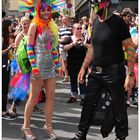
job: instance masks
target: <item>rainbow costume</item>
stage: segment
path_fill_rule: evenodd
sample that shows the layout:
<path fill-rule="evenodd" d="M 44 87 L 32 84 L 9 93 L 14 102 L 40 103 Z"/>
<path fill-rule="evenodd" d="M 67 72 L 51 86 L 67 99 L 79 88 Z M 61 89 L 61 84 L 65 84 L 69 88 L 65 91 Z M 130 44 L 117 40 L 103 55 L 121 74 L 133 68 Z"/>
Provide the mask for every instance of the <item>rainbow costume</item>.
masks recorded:
<path fill-rule="evenodd" d="M 38 0 L 35 2 L 32 0 L 19 0 L 19 11 L 24 12 L 22 11 L 32 13 L 34 16 L 34 18 L 32 22 L 36 24 L 37 26 L 35 41 L 33 45 L 27 44 L 27 49 L 28 57 L 32 67 L 31 78 L 32 79 L 34 79 L 32 74 L 36 74 L 40 73 L 41 77 L 41 80 L 50 78 L 55 77 L 55 67 L 58 71 L 62 69 L 61 68 L 59 61 L 58 50 L 57 51 L 58 41 L 58 30 L 57 26 L 54 22 L 52 18 L 52 14 L 53 10 L 58 9 L 56 8 L 58 4 L 59 3 L 63 1 L 47 0 Z M 49 20 L 45 21 L 41 20 L 40 13 L 40 9 L 44 9 L 47 7 L 48 9 L 51 13 L 49 17 Z M 48 27 L 47 31 L 44 32 L 43 29 L 44 27 Z"/>
<path fill-rule="evenodd" d="M 37 1 L 29 0 L 19 0 L 19 12 L 23 12 L 32 14 L 34 17 L 33 21 L 37 26 L 36 37 L 35 41 L 33 45 L 28 44 L 27 47 L 27 51 L 29 60 L 31 64 L 32 69 L 31 73 L 29 72 L 25 74 L 23 74 L 19 73 L 19 68 L 15 59 L 12 61 L 11 66 L 15 71 L 16 74 L 12 77 L 10 84 L 9 96 L 15 101 L 18 100 L 24 100 L 26 97 L 29 90 L 30 84 L 30 79 L 33 79 L 33 75 L 31 74 L 35 74 L 40 73 L 41 77 L 41 80 L 47 79 L 55 77 L 55 69 L 60 70 L 61 70 L 61 66 L 60 66 L 58 53 L 57 49 L 58 43 L 58 29 L 52 18 L 52 12 L 57 9 L 58 9 L 57 6 L 64 4 L 65 4 L 64 0 L 36 0 Z M 40 8 L 46 8 L 44 7 L 49 7 L 49 11 L 50 9 L 52 11 L 48 22 L 42 22 L 40 18 Z M 44 32 L 42 31 L 43 27 L 48 27 L 48 30 Z"/>

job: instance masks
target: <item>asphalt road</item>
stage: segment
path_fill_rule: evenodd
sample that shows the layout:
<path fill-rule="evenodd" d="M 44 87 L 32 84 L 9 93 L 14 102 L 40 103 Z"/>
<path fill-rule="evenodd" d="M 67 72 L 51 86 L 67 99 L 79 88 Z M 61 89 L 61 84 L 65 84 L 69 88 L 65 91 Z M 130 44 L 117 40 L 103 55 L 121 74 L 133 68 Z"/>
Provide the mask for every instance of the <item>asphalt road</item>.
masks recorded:
<path fill-rule="evenodd" d="M 53 117 L 53 126 L 57 135 L 59 136 L 59 140 L 69 140 L 73 137 L 75 132 L 77 132 L 77 128 L 79 120 L 81 109 L 82 107 L 79 105 L 80 101 L 79 99 L 76 103 L 70 104 L 66 102 L 70 96 L 70 88 L 69 83 L 63 83 L 59 80 L 57 80 L 57 84 L 55 100 L 55 107 Z M 2 120 L 2 140 L 22 140 L 20 128 L 21 128 L 23 121 L 24 102 L 22 105 L 18 106 L 17 109 L 19 116 L 17 120 L 11 121 Z M 138 140 L 138 108 L 134 108 L 130 107 L 132 108 L 128 108 L 129 128 L 129 135 L 126 140 Z M 46 140 L 48 139 L 44 137 L 44 133 L 42 129 L 42 128 L 44 124 L 44 113 L 38 113 L 34 112 L 32 116 L 31 125 L 32 130 L 35 135 L 37 136 L 38 140 Z M 115 140 L 115 134 L 113 129 L 112 133 L 107 138 L 103 139 L 100 133 L 100 127 L 98 126 L 92 126 L 89 131 L 87 139 L 90 140 Z M 42 110 L 43 108 L 43 104 L 45 103 L 40 103 L 39 106 Z"/>

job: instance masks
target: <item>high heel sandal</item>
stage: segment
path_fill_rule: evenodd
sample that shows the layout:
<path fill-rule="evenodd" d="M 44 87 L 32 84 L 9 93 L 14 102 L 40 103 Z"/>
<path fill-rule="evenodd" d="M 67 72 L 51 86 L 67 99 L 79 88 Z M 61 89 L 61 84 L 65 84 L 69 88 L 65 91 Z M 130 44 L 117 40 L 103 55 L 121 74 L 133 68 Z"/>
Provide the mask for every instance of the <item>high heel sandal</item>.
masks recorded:
<path fill-rule="evenodd" d="M 45 124 L 43 128 L 43 129 L 45 132 L 46 133 L 49 135 L 50 140 L 56 140 L 58 137 L 53 131 L 52 127 L 47 127 Z"/>
<path fill-rule="evenodd" d="M 16 112 L 16 109 L 10 109 L 8 110 L 9 114 L 10 114 L 16 117 L 18 116 Z"/>
<path fill-rule="evenodd" d="M 17 112 L 15 102 L 13 102 L 10 109 L 8 110 L 9 114 L 13 115 L 13 116 L 17 117 Z"/>
<path fill-rule="evenodd" d="M 26 131 L 32 130 L 29 128 L 23 128 L 22 126 L 21 130 L 22 134 L 22 137 L 26 139 L 27 140 L 36 140 L 36 137 L 32 134 L 29 135 L 25 134 L 25 130 Z"/>

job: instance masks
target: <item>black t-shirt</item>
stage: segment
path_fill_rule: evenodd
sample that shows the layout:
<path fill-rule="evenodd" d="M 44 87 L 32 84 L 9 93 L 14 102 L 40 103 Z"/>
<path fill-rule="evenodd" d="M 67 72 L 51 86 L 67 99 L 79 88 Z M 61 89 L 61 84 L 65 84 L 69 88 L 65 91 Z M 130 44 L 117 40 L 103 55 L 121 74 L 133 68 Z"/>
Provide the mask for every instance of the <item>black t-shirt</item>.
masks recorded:
<path fill-rule="evenodd" d="M 87 48 L 83 47 L 85 46 L 81 44 L 83 43 L 77 43 L 79 44 L 75 44 L 77 45 L 68 50 L 68 54 L 67 61 L 68 65 L 67 66 L 68 73 L 72 79 L 72 77 L 77 77 L 81 67 L 85 58 L 86 54 Z M 72 40 L 71 41 L 72 43 Z"/>
<path fill-rule="evenodd" d="M 122 46 L 122 41 L 130 37 L 130 34 L 128 29 L 123 19 L 118 16 L 114 14 L 109 18 L 103 22 L 100 22 L 98 16 L 93 23 L 92 38 L 92 43 L 94 51 L 93 54 L 93 66 L 107 66 L 120 63 L 124 61 L 124 54 Z"/>
<path fill-rule="evenodd" d="M 77 45 L 68 50 L 68 54 L 67 61 L 69 65 L 75 66 L 76 64 L 76 66 L 79 65 L 81 66 L 85 58 L 86 54 L 87 48 L 83 47 L 85 46 L 81 44 L 77 44 Z M 70 37 L 70 42 L 71 44 L 72 40 Z"/>

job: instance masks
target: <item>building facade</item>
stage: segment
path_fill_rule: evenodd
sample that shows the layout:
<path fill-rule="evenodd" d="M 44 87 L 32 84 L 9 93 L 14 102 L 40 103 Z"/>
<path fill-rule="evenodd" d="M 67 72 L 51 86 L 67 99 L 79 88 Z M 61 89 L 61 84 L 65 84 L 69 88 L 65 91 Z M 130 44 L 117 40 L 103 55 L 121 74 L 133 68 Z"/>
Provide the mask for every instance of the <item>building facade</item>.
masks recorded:
<path fill-rule="evenodd" d="M 112 4 L 112 8 L 114 8 L 111 10 L 117 10 L 117 9 L 121 11 L 123 8 L 129 7 L 133 12 L 138 13 L 138 0 L 111 0 Z M 75 16 L 77 20 L 80 20 L 82 16 L 86 16 L 89 17 L 90 9 L 90 5 L 88 0 L 75 0 Z"/>
<path fill-rule="evenodd" d="M 18 0 L 2 0 L 2 10 L 3 10 L 8 14 L 6 15 L 13 16 L 19 16 L 24 14 L 19 13 L 18 10 Z"/>
<path fill-rule="evenodd" d="M 2 10 L 7 11 L 9 9 L 10 5 L 9 0 L 2 0 Z"/>
<path fill-rule="evenodd" d="M 89 17 L 90 7 L 89 0 L 73 0 L 73 11 L 74 9 L 73 17 L 75 14 L 76 19 L 79 20 L 82 16 L 86 16 Z M 2 0 L 2 10 L 6 11 L 7 15 L 13 15 L 18 16 L 22 14 L 18 12 L 18 0 Z M 113 4 L 116 10 L 117 9 L 122 9 L 126 7 L 130 7 L 133 12 L 138 11 L 138 0 L 111 0 L 111 1 Z"/>

